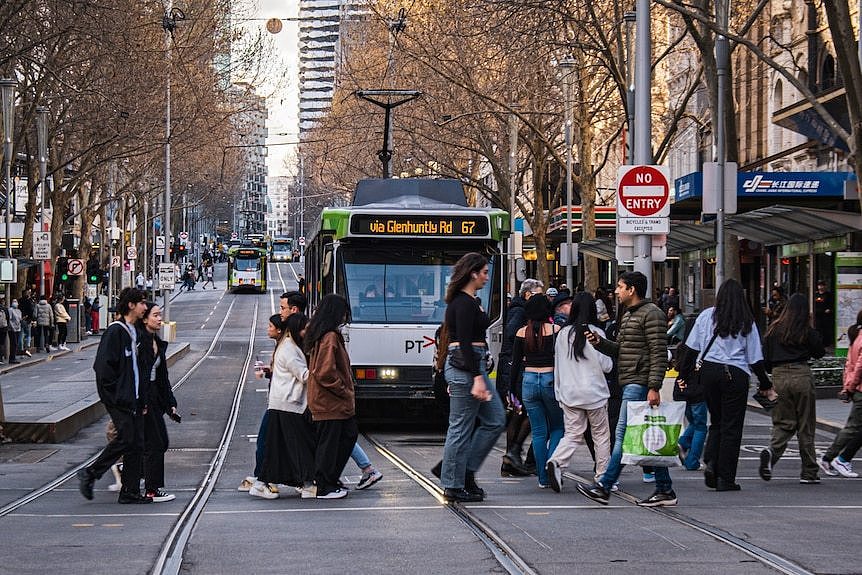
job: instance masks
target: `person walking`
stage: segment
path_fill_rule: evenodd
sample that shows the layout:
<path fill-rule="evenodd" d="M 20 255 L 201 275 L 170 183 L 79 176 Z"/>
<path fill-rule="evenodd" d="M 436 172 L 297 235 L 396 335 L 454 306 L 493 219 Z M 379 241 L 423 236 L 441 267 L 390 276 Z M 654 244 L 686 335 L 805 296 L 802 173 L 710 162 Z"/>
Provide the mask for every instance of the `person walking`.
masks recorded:
<path fill-rule="evenodd" d="M 43 294 L 36 306 L 36 319 L 38 339 L 37 346 L 43 348 L 46 354 L 51 351 L 52 330 L 54 323 L 54 312 L 52 307 L 46 300 Z"/>
<path fill-rule="evenodd" d="M 521 389 L 523 403 L 528 415 L 532 432 L 532 445 L 536 463 L 539 486 L 544 489 L 550 486 L 546 468 L 548 458 L 554 451 L 563 435 L 564 430 L 563 411 L 556 399 L 554 391 L 554 354 L 556 335 L 561 330 L 559 326 L 548 321 L 552 312 L 548 298 L 537 297 L 528 300 L 525 309 L 527 325 L 517 330 L 513 350 L 512 373 L 519 373 L 523 368 L 523 375 Z"/>
<path fill-rule="evenodd" d="M 484 499 L 484 491 L 476 484 L 475 475 L 505 426 L 505 416 L 503 406 L 498 394 L 493 393 L 487 373 L 487 359 L 488 351 L 486 333 L 490 321 L 476 294 L 485 286 L 489 278 L 487 256 L 472 252 L 461 257 L 453 267 L 445 298 L 447 305 L 445 319 L 450 341 L 444 373 L 449 388 L 450 402 L 449 424 L 444 447 L 441 480 L 444 490 L 444 498 L 448 501 L 480 501 Z"/>
<path fill-rule="evenodd" d="M 58 346 L 59 350 L 70 351 L 66 344 L 68 329 L 67 325 L 71 318 L 64 304 L 65 297 L 61 294 L 58 294 L 54 306 L 54 315 L 58 333 L 57 337 L 58 341 Z"/>
<path fill-rule="evenodd" d="M 211 284 L 213 289 L 216 289 L 213 278 L 213 265 L 211 261 L 207 260 L 206 264 L 203 269 L 204 276 L 206 280 L 202 285 L 202 289 L 206 289 L 207 284 Z"/>
<path fill-rule="evenodd" d="M 141 338 L 139 366 L 142 378 L 147 380 L 149 390 L 144 418 L 144 440 L 143 463 L 146 496 L 151 498 L 155 502 L 165 502 L 173 500 L 176 496 L 165 491 L 165 455 L 169 446 L 169 438 L 164 419 L 166 413 L 176 422 L 180 420 L 177 410 L 177 401 L 172 391 L 168 370 L 166 352 L 168 344 L 159 337 L 162 327 L 162 309 L 154 302 L 147 302 L 145 312 L 138 325 Z"/>
<path fill-rule="evenodd" d="M 858 478 L 858 473 L 853 471 L 851 462 L 862 445 L 862 337 L 858 337 L 862 329 L 862 309 L 857 313 L 856 322 L 848 330 L 848 337 L 850 344 L 847 360 L 845 365 L 842 390 L 839 394 L 839 398 L 846 403 L 853 402 L 847 421 L 844 426 L 839 432 L 819 462 L 820 469 L 830 476 L 839 475 L 849 478 Z"/>
<path fill-rule="evenodd" d="M 533 296 L 542 294 L 544 283 L 529 277 L 521 285 L 518 295 L 513 298 L 508 308 L 506 325 L 499 355 L 496 385 L 496 389 L 506 408 L 506 452 L 502 457 L 501 476 L 525 476 L 530 474 L 535 464 L 527 465 L 522 456 L 523 445 L 530 433 L 530 423 L 521 401 L 520 393 L 514 393 L 520 389 L 520 373 L 511 372 L 512 354 L 516 332 L 526 324 L 525 307 L 528 300 Z M 528 453 L 528 462 L 531 458 L 531 449 Z"/>
<path fill-rule="evenodd" d="M 613 369 L 613 360 L 586 343 L 586 331 L 596 332 L 600 337 L 605 337 L 605 332 L 598 326 L 597 309 L 594 298 L 587 292 L 580 292 L 574 297 L 566 326 L 561 330 L 556 338 L 554 360 L 554 394 L 564 414 L 564 435 L 546 464 L 546 472 L 551 488 L 559 494 L 562 486 L 562 470 L 568 467 L 570 461 L 579 445 L 586 445 L 584 435 L 589 424 L 594 442 L 595 458 L 595 475 L 597 479 L 603 475 L 610 459 L 611 438 L 608 420 L 608 400 L 610 394 L 605 375 Z"/>
<path fill-rule="evenodd" d="M 307 324 L 307 319 L 302 313 L 296 313 L 287 318 L 283 335 L 276 345 L 272 363 L 272 374 L 268 402 L 269 417 L 264 455 L 259 475 L 249 491 L 249 495 L 266 499 L 276 499 L 279 495 L 278 491 L 273 492 L 270 486 L 276 484 L 290 485 L 300 490 L 302 498 L 311 498 L 317 496 L 314 485 L 315 463 L 315 431 L 308 408 L 307 383 L 309 372 L 307 361 L 302 349 L 303 341 L 302 332 Z"/>
<path fill-rule="evenodd" d="M 316 487 L 316 497 L 320 499 L 336 499 L 345 497 L 348 493 L 340 481 L 340 475 L 358 438 L 358 429 L 355 418 L 355 398 L 352 371 L 344 340 L 339 329 L 349 318 L 349 304 L 345 298 L 336 294 L 328 294 L 322 298 L 314 315 L 309 322 L 305 334 L 304 349 L 309 357 L 308 404 L 312 417 L 317 438 L 314 479 Z"/>
<path fill-rule="evenodd" d="M 22 316 L 17 299 L 13 299 L 8 310 L 9 344 L 9 364 L 16 364 L 21 363 L 18 359 L 18 344 L 21 336 Z"/>
<path fill-rule="evenodd" d="M 585 332 L 586 340 L 602 353 L 618 360 L 618 382 L 622 389 L 622 402 L 616 430 L 616 438 L 607 469 L 597 482 L 589 486 L 578 484 L 578 491 L 592 500 L 602 504 L 608 504 L 610 491 L 616 483 L 624 466 L 621 462 L 624 437 L 627 425 L 627 405 L 629 401 L 647 401 L 653 408 L 661 403 L 660 391 L 667 366 L 666 317 L 661 309 L 647 298 L 647 277 L 639 272 L 625 272 L 618 280 L 616 290 L 618 301 L 627 308 L 619 322 L 617 341 L 610 341 L 591 330 Z M 656 467 L 654 471 L 655 492 L 650 496 L 639 501 L 637 505 L 649 507 L 677 505 L 677 497 L 672 488 L 672 480 L 667 467 Z"/>
<path fill-rule="evenodd" d="M 834 332 L 835 314 L 834 316 L 835 300 L 834 295 L 828 289 L 826 281 L 822 280 L 817 282 L 816 291 L 814 295 L 814 321 L 815 329 L 820 333 L 824 346 L 830 348 L 834 347 Z"/>
<path fill-rule="evenodd" d="M 738 491 L 741 487 L 735 482 L 746 408 L 749 383 L 752 372 L 757 376 L 759 383 L 759 394 L 769 401 L 775 400 L 777 396 L 767 375 L 763 359 L 760 336 L 742 286 L 737 280 L 730 278 L 719 287 L 714 306 L 706 309 L 698 316 L 686 341 L 686 345 L 697 353 L 704 349 L 699 377 L 703 385 L 710 422 L 704 453 L 704 477 L 707 487 L 722 491 Z"/>
<path fill-rule="evenodd" d="M 152 503 L 153 499 L 140 493 L 140 480 L 142 476 L 142 456 L 144 444 L 143 408 L 148 397 L 148 378 L 141 378 L 139 370 L 139 335 L 135 325 L 143 316 L 147 309 L 143 293 L 135 288 L 126 288 L 121 292 L 117 306 L 122 318 L 111 323 L 100 341 L 93 367 L 95 372 L 98 393 L 116 428 L 117 436 L 100 454 L 92 464 L 78 471 L 79 490 L 86 499 L 92 500 L 94 484 L 119 458 L 123 456 L 122 487 L 119 493 L 118 502 L 124 504 Z"/>

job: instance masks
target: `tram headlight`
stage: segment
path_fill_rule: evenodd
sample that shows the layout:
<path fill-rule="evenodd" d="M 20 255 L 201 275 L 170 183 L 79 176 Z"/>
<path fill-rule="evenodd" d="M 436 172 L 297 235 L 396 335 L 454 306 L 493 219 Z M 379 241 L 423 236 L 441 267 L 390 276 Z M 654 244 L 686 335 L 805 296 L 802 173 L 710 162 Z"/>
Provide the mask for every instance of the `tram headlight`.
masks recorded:
<path fill-rule="evenodd" d="M 393 380 L 398 378 L 398 369 L 392 368 L 382 368 L 378 370 L 379 379 L 388 380 Z"/>

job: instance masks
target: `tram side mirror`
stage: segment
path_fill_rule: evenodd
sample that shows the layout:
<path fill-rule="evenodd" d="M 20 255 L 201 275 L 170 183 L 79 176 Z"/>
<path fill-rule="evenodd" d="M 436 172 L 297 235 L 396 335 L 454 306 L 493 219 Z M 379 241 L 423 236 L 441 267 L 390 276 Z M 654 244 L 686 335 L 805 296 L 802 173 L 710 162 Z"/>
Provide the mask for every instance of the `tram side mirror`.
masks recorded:
<path fill-rule="evenodd" d="M 518 257 L 515 261 L 515 267 L 516 277 L 519 282 L 523 282 L 527 277 L 527 270 L 526 259 Z"/>
<path fill-rule="evenodd" d="M 332 251 L 327 251 L 324 255 L 321 272 L 323 277 L 327 277 L 330 275 L 332 266 Z"/>

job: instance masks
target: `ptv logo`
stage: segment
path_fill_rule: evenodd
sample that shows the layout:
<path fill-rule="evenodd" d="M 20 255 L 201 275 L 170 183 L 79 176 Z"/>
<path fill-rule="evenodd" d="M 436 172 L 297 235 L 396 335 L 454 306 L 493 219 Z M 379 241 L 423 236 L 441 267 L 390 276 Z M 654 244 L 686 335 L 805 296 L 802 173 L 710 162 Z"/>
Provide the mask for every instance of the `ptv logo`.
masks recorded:
<path fill-rule="evenodd" d="M 423 339 L 419 340 L 405 340 L 405 354 L 407 354 L 414 350 L 415 350 L 417 354 L 421 354 L 423 349 L 436 345 L 435 338 L 427 336 L 423 336 Z"/>

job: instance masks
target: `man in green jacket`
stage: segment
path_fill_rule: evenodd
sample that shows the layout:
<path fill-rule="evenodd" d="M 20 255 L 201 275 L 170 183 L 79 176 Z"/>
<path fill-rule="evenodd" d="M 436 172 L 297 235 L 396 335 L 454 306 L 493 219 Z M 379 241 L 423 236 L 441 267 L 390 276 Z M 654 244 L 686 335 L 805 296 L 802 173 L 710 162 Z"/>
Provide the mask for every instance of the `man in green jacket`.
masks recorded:
<path fill-rule="evenodd" d="M 620 320 L 617 341 L 613 342 L 588 331 L 587 340 L 601 352 L 617 360 L 619 383 L 623 391 L 621 411 L 616 430 L 616 439 L 610 462 L 605 472 L 599 480 L 591 486 L 577 485 L 578 490 L 587 497 L 601 504 L 607 504 L 611 487 L 618 481 L 623 466 L 621 462 L 623 440 L 626 428 L 627 402 L 647 400 L 651 406 L 657 406 L 661 403 L 660 392 L 667 367 L 667 320 L 663 310 L 645 298 L 647 291 L 647 277 L 639 272 L 628 272 L 620 275 L 615 292 L 619 301 L 627 310 Z M 677 501 L 668 468 L 655 467 L 655 492 L 649 497 L 638 502 L 638 505 L 649 507 L 676 505 Z"/>

